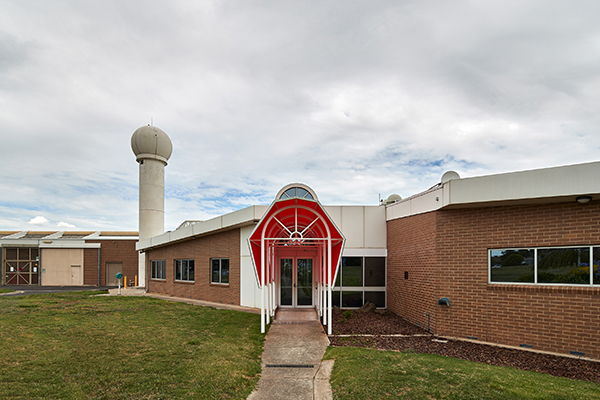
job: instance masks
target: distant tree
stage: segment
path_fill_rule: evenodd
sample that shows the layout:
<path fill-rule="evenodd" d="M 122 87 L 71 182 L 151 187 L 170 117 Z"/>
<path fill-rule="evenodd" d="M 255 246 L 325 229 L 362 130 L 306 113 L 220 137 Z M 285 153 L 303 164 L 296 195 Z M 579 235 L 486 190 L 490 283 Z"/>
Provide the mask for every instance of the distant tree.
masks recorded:
<path fill-rule="evenodd" d="M 523 255 L 522 255 L 518 253 L 511 253 L 503 258 L 501 265 L 504 267 L 507 266 L 515 266 L 522 265 L 524 259 Z"/>

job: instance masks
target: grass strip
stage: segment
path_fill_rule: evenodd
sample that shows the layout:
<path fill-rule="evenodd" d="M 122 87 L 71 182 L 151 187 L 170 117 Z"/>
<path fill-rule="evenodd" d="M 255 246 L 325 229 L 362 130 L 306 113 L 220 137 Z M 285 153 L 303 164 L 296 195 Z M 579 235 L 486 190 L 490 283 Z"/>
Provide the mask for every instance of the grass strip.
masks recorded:
<path fill-rule="evenodd" d="M 9 289 L 0 289 L 0 294 L 8 293 L 12 293 L 16 291 Z"/>
<path fill-rule="evenodd" d="M 535 372 L 484 364 L 435 355 L 387 351 L 350 347 L 329 347 L 323 359 L 335 359 L 334 369 L 330 380 L 334 394 L 334 399 L 378 399 L 393 398 L 414 399 L 454 399 L 458 400 L 483 399 L 550 399 L 554 400 L 569 399 L 600 399 L 600 385 L 593 383 L 552 376 Z"/>
<path fill-rule="evenodd" d="M 0 298 L 0 398 L 103 399 L 192 399 L 245 399 L 255 386 L 261 370 L 260 359 L 265 334 L 260 334 L 260 315 L 195 306 L 143 297 L 113 297 L 95 296 L 97 292 L 72 292 L 68 293 Z"/>

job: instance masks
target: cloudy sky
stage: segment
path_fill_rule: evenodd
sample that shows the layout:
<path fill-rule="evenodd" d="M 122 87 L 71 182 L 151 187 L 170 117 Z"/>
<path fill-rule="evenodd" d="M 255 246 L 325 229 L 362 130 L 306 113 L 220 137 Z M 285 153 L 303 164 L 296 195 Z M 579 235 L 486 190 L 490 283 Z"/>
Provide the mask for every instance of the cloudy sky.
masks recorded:
<path fill-rule="evenodd" d="M 166 230 L 173 230 L 185 219 L 204 219 L 254 204 L 269 204 L 280 187 L 295 180 L 312 186 L 324 204 L 375 204 L 392 193 L 409 196 L 435 185 L 446 170 L 454 170 L 464 177 L 595 161 L 600 157 L 600 1 L 507 0 L 499 1 L 326 1 L 127 1 L 0 0 L 0 230 L 137 230 L 138 167 L 129 142 L 135 129 L 152 122 L 170 135 L 175 149 L 166 169 Z"/>

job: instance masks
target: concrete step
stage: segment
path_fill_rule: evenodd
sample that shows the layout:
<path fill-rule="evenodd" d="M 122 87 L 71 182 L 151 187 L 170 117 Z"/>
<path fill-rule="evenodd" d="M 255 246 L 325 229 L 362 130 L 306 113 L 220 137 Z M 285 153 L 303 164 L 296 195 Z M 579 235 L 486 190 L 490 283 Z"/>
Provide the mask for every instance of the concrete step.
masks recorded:
<path fill-rule="evenodd" d="M 284 324 L 305 323 L 309 323 L 318 322 L 318 314 L 316 309 L 312 308 L 300 308 L 292 309 L 282 308 L 278 308 L 275 313 L 274 324 Z"/>

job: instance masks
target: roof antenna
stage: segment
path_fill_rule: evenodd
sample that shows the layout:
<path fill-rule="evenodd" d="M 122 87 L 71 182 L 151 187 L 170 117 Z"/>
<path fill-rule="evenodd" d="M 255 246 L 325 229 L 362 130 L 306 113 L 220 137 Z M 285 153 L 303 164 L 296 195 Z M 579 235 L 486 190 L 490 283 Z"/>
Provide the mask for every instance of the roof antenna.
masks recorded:
<path fill-rule="evenodd" d="M 151 117 L 151 126 L 153 126 L 153 117 Z"/>

